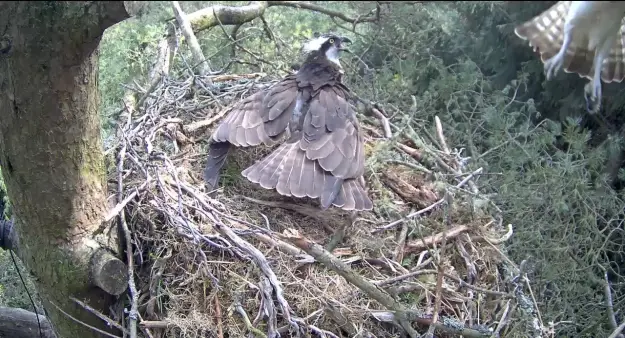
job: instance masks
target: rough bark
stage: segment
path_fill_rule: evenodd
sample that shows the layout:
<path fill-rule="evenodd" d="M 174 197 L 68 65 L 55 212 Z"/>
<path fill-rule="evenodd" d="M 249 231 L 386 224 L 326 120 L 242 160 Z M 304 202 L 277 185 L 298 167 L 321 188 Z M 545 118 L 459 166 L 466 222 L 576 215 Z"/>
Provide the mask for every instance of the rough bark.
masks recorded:
<path fill-rule="evenodd" d="M 216 5 L 191 13 L 187 15 L 187 20 L 189 20 L 194 33 L 216 26 L 220 23 L 223 25 L 227 25 L 242 24 L 253 20 L 263 14 L 265 9 L 267 8 L 267 1 L 255 1 L 245 6 L 230 6 Z"/>
<path fill-rule="evenodd" d="M 50 320 L 61 337 L 96 337 L 96 333 L 68 317 L 64 312 L 80 321 L 107 331 L 103 322 L 71 302 L 70 295 L 107 314 L 112 297 L 89 282 L 89 266 L 92 253 L 97 249 L 90 238 L 100 225 L 105 213 L 105 177 L 98 111 L 97 72 L 97 48 L 102 34 L 106 28 L 130 16 L 124 2 L 9 2 L 0 4 L 0 37 L 9 42 L 9 48 L 3 48 L 0 54 L 0 163 L 9 198 L 12 202 L 16 236 L 14 246 L 19 247 L 19 255 L 34 277 L 34 281 Z"/>

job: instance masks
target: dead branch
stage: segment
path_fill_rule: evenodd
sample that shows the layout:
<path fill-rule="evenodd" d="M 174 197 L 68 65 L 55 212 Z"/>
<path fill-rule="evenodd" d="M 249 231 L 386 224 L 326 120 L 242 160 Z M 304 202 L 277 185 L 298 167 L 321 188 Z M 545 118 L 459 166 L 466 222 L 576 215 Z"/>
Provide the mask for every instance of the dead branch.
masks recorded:
<path fill-rule="evenodd" d="M 195 66 L 199 67 L 199 75 L 203 76 L 211 72 L 210 68 L 204 56 L 200 46 L 197 39 L 194 34 L 190 23 L 185 14 L 180 7 L 178 1 L 172 1 L 173 10 L 177 20 L 178 24 L 181 29 L 187 43 L 191 51 L 193 57 L 193 61 Z M 209 85 L 213 85 L 209 81 Z"/>
<path fill-rule="evenodd" d="M 426 208 L 420 210 L 416 212 L 410 214 L 400 219 L 390 223 L 382 227 L 378 227 L 371 232 L 374 233 L 392 228 L 402 223 L 407 220 L 423 214 L 434 209 L 445 201 L 442 197 L 441 199 Z M 482 168 L 479 168 L 469 175 L 456 185 L 457 188 L 460 188 L 468 182 L 475 176 L 482 172 Z"/>
<path fill-rule="evenodd" d="M 324 7 L 309 3 L 300 1 L 268 1 L 268 7 L 277 6 L 283 6 L 301 9 L 305 9 L 321 13 L 329 16 L 338 18 L 342 20 L 353 24 L 365 22 L 376 22 L 379 18 L 379 10 L 372 15 L 370 15 L 363 17 L 359 17 L 353 18 L 348 16 L 342 12 L 335 11 L 324 8 Z"/>
<path fill-rule="evenodd" d="M 267 76 L 267 74 L 263 73 L 251 73 L 247 74 L 228 74 L 220 75 L 213 77 L 212 78 L 213 82 L 218 82 L 235 81 L 241 79 L 249 79 L 262 78 Z"/>
<path fill-rule="evenodd" d="M 415 159 L 415 160 L 420 161 L 422 158 L 422 153 L 418 150 L 401 143 L 397 143 L 396 147 Z"/>
<path fill-rule="evenodd" d="M 619 325 L 608 338 L 618 338 L 621 334 L 621 333 L 625 328 L 625 321 Z"/>
<path fill-rule="evenodd" d="M 403 329 L 408 333 L 410 337 L 415 338 L 419 336 L 417 332 L 412 327 L 406 316 L 407 309 L 401 304 L 396 301 L 388 294 L 378 288 L 373 284 L 357 274 L 350 267 L 317 244 L 308 240 L 296 233 L 283 235 L 288 240 L 312 256 L 317 260 L 343 277 L 350 283 L 356 286 L 370 297 L 376 300 L 389 309 L 395 311 L 398 321 Z"/>
<path fill-rule="evenodd" d="M 143 321 L 139 323 L 139 325 L 145 328 L 161 329 L 165 329 L 173 326 L 173 324 L 167 321 Z"/>
<path fill-rule="evenodd" d="M 396 172 L 390 170 L 382 173 L 382 181 L 398 195 L 407 202 L 413 203 L 420 208 L 425 208 L 438 200 L 438 196 L 432 187 L 422 186 L 418 188 L 403 180 Z"/>
<path fill-rule="evenodd" d="M 482 327 L 474 328 L 467 328 L 463 325 L 451 319 L 447 318 L 441 322 L 433 323 L 431 316 L 421 314 L 420 316 L 416 311 L 410 311 L 408 314 L 408 319 L 423 325 L 434 325 L 435 328 L 445 332 L 471 338 L 481 338 L 490 337 L 492 333 L 487 329 Z M 376 319 L 382 322 L 393 323 L 397 320 L 396 318 L 397 314 L 389 311 L 372 311 L 371 315 Z"/>
<path fill-rule="evenodd" d="M 399 322 L 402 327 L 412 337 L 419 337 L 418 333 L 412 328 L 411 321 L 415 321 L 424 324 L 432 325 L 437 329 L 442 331 L 461 334 L 467 337 L 487 337 L 491 333 L 487 330 L 478 330 L 466 328 L 459 322 L 449 326 L 449 321 L 446 320 L 439 322 L 434 321 L 426 315 L 417 310 L 408 310 L 402 305 L 394 300 L 390 295 L 356 273 L 346 264 L 325 250 L 319 245 L 310 241 L 296 233 L 292 233 L 284 236 L 284 237 L 325 265 L 354 285 L 370 297 L 376 300 L 394 312 L 375 312 L 371 314 L 377 319 L 384 321 L 384 317 L 390 315 L 393 317 L 388 322 Z"/>
<path fill-rule="evenodd" d="M 221 305 L 219 301 L 219 298 L 216 294 L 215 299 L 215 307 L 217 315 L 216 318 L 217 322 L 218 334 L 218 338 L 223 338 L 223 326 L 221 309 Z"/>
<path fill-rule="evenodd" d="M 49 301 L 50 304 L 59 311 L 59 312 L 73 321 L 83 326 L 88 329 L 101 334 L 102 335 L 113 338 L 122 338 L 118 336 L 107 332 L 90 325 L 78 319 L 64 311 L 55 303 L 51 301 Z"/>
<path fill-rule="evenodd" d="M 444 235 L 449 239 L 455 238 L 460 235 L 470 230 L 469 226 L 463 225 L 458 226 L 448 230 L 444 234 L 440 233 L 426 237 L 427 238 L 417 239 L 411 240 L 406 243 L 406 253 L 419 251 L 436 244 L 442 242 Z"/>
<path fill-rule="evenodd" d="M 219 112 L 219 113 L 208 118 L 200 121 L 197 121 L 183 127 L 184 131 L 190 133 L 194 132 L 199 129 L 207 127 L 211 125 L 225 116 L 230 110 L 228 109 L 224 109 Z"/>
<path fill-rule="evenodd" d="M 308 10 L 334 17 L 353 24 L 369 22 L 376 22 L 379 18 L 379 9 L 368 15 L 360 17 L 350 17 L 343 13 L 338 11 L 330 10 L 318 5 L 306 2 L 294 1 L 253 1 L 249 5 L 241 6 L 232 6 L 214 5 L 186 15 L 192 30 L 195 33 L 220 25 L 240 25 L 251 21 L 263 15 L 265 10 L 269 7 L 288 7 Z M 173 20 L 175 18 L 169 18 L 167 21 Z"/>
<path fill-rule="evenodd" d="M 616 328 L 618 328 L 615 314 L 611 289 L 607 271 L 606 269 L 600 266 L 604 273 L 604 283 L 605 303 L 608 313 L 608 319 L 612 329 L 617 333 L 621 332 Z M 619 335 L 616 337 L 622 338 L 623 335 Z"/>
<path fill-rule="evenodd" d="M 279 250 L 299 259 L 300 262 L 313 263 L 314 259 L 312 256 L 308 255 L 302 250 L 288 243 L 276 238 L 258 232 L 254 232 L 249 235 L 268 245 L 277 247 Z M 241 224 L 235 222 L 235 224 Z"/>
<path fill-rule="evenodd" d="M 118 218 L 122 236 L 125 240 L 124 245 L 125 245 L 128 274 L 128 285 L 130 290 L 131 302 L 131 308 L 128 315 L 129 321 L 130 332 L 129 334 L 131 338 L 137 338 L 138 304 L 138 293 L 134 278 L 134 258 L 131 234 L 130 230 L 126 221 L 124 208 L 121 208 Z M 123 138 L 122 141 L 122 146 L 119 152 L 118 156 L 117 173 L 118 171 L 117 194 L 118 204 L 122 204 L 124 199 L 123 197 L 124 187 L 123 183 L 124 161 L 126 153 L 127 145 L 125 138 L 125 133 L 123 129 L 120 129 Z M 129 110 L 126 126 L 129 126 L 132 120 L 132 114 Z"/>
<path fill-rule="evenodd" d="M 70 299 L 85 309 L 104 321 L 107 325 L 112 326 L 118 329 L 124 333 L 125 334 L 129 334 L 129 332 L 121 325 L 107 316 L 103 314 L 99 311 L 90 306 L 83 302 L 73 297 L 70 297 Z"/>

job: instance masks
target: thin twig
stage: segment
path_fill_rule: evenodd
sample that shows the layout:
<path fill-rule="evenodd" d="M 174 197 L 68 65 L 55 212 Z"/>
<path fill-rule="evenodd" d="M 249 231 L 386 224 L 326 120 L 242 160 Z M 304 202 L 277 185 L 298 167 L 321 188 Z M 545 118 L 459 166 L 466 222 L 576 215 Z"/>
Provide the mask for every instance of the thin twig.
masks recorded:
<path fill-rule="evenodd" d="M 418 333 L 413 329 L 410 323 L 407 319 L 406 310 L 403 305 L 399 303 L 388 294 L 384 292 L 368 281 L 357 274 L 346 264 L 332 255 L 317 244 L 308 240 L 303 237 L 296 234 L 285 235 L 285 237 L 298 247 L 309 254 L 329 268 L 333 270 L 344 278 L 350 283 L 354 285 L 389 309 L 396 312 L 398 321 L 403 329 L 407 332 L 410 337 L 414 338 L 418 337 Z"/>
<path fill-rule="evenodd" d="M 442 150 L 446 153 L 444 154 L 450 155 L 451 153 L 445 139 L 441 122 L 439 117 L 435 115 L 435 122 L 437 133 L 437 135 L 441 144 Z"/>
<path fill-rule="evenodd" d="M 390 229 L 410 219 L 423 214 L 434 209 L 440 205 L 444 202 L 444 197 L 436 202 L 429 206 L 416 212 L 410 214 L 398 220 L 392 222 L 384 226 L 376 228 L 370 232 L 372 233 L 376 233 L 381 231 Z M 483 169 L 480 167 L 462 180 L 462 181 L 458 183 L 455 187 L 459 188 L 463 186 L 468 182 L 475 176 L 481 173 Z"/>
<path fill-rule="evenodd" d="M 242 318 L 247 329 L 252 332 L 259 337 L 266 338 L 267 338 L 267 335 L 260 330 L 254 327 L 251 322 L 247 314 L 241 305 L 238 301 L 234 304 L 234 306 L 237 312 Z"/>
<path fill-rule="evenodd" d="M 499 337 L 499 333 L 507 323 L 509 310 L 510 308 L 510 304 L 511 300 L 507 300 L 503 313 L 496 328 L 490 338 L 494 338 Z"/>
<path fill-rule="evenodd" d="M 129 321 L 129 334 L 130 338 L 137 338 L 138 302 L 138 294 L 134 279 L 134 259 L 131 233 L 125 218 L 125 213 L 123 207 L 119 212 L 119 222 L 124 236 L 128 271 L 128 282 L 130 291 L 131 303 L 131 308 L 128 315 Z M 125 133 L 124 128 L 119 128 L 122 135 L 122 146 L 118 155 L 117 173 L 118 193 L 117 192 L 118 203 L 122 204 L 124 199 L 123 194 L 124 189 L 123 182 L 123 176 L 124 160 L 126 153 L 127 141 L 125 138 Z M 130 126 L 132 115 L 132 110 L 128 110 L 128 118 L 126 122 L 126 126 Z"/>
<path fill-rule="evenodd" d="M 438 321 L 441 303 L 442 284 L 444 273 L 443 257 L 445 257 L 446 245 L 447 239 L 446 232 L 450 223 L 450 217 L 452 201 L 450 193 L 447 190 L 444 197 L 445 201 L 444 205 L 445 219 L 445 228 L 442 233 L 442 243 L 440 247 L 440 251 L 434 253 L 433 255 L 437 268 L 438 273 L 435 291 L 435 298 L 434 309 L 432 319 L 425 337 L 428 338 L 432 338 Z"/>
<path fill-rule="evenodd" d="M 617 338 L 625 328 L 625 321 L 617 327 L 608 338 Z"/>
<path fill-rule="evenodd" d="M 106 336 L 114 338 L 121 338 L 120 336 L 114 335 L 85 323 L 72 316 L 63 310 L 51 300 L 47 301 L 51 304 L 59 311 L 73 321 L 86 327 L 94 331 Z"/>
<path fill-rule="evenodd" d="M 129 333 L 125 328 L 112 319 L 106 316 L 97 310 L 93 308 L 85 303 L 73 297 L 69 298 L 85 309 L 98 317 L 104 321 L 107 325 L 112 326 L 120 330 L 125 334 Z"/>
<path fill-rule="evenodd" d="M 219 301 L 219 297 L 216 293 L 215 298 L 215 306 L 217 322 L 218 336 L 220 338 L 224 338 L 223 333 L 223 327 L 221 310 L 221 306 Z"/>
<path fill-rule="evenodd" d="M 442 241 L 445 237 L 449 239 L 458 237 L 460 235 L 470 230 L 468 226 L 464 225 L 461 225 L 434 235 L 423 238 L 418 239 L 409 241 L 406 245 L 406 252 L 412 252 L 421 250 L 438 243 Z"/>

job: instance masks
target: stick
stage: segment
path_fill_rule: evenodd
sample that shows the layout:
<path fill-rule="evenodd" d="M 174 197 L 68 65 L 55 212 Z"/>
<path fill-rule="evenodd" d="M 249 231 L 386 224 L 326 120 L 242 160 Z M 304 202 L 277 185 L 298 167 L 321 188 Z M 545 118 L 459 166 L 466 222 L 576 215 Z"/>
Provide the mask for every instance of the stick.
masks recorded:
<path fill-rule="evenodd" d="M 617 327 L 614 331 L 608 338 L 617 338 L 621 332 L 625 329 L 625 320 L 622 324 Z"/>
<path fill-rule="evenodd" d="M 180 27 L 190 49 L 193 57 L 193 62 L 199 66 L 199 75 L 204 75 L 211 72 L 210 68 L 207 63 L 206 59 L 202 52 L 201 48 L 191 26 L 190 22 L 187 18 L 187 16 L 182 10 L 178 2 L 179 1 L 172 1 L 173 10 L 177 20 L 179 27 Z M 206 79 L 210 87 L 212 83 L 210 79 Z"/>
<path fill-rule="evenodd" d="M 346 264 L 342 261 L 338 259 L 324 249 L 319 245 L 310 241 L 299 235 L 287 235 L 286 238 L 298 247 L 305 251 L 327 267 L 333 270 L 365 293 L 389 309 L 395 311 L 398 321 L 411 338 L 415 338 L 419 336 L 417 332 L 412 327 L 406 316 L 406 309 L 386 292 L 378 288 L 372 283 L 357 274 Z"/>
<path fill-rule="evenodd" d="M 282 314 L 287 321 L 299 332 L 299 325 L 292 319 L 290 314 L 291 308 L 283 295 L 283 291 L 277 278 L 277 277 L 269 265 L 263 253 L 248 242 L 244 240 L 231 230 L 232 229 L 220 221 L 214 213 L 210 211 L 212 209 L 200 195 L 193 189 L 180 183 L 181 188 L 191 195 L 208 211 L 207 214 L 211 219 L 217 231 L 218 231 L 236 245 L 252 257 L 252 259 L 263 273 L 269 280 L 276 294 L 277 299 L 282 308 Z"/>
<path fill-rule="evenodd" d="M 406 245 L 405 252 L 407 253 L 422 250 L 434 244 L 442 241 L 443 237 L 443 232 L 436 234 L 425 238 L 412 240 L 407 242 Z M 460 225 L 449 230 L 445 231 L 445 236 L 449 239 L 454 238 L 465 232 L 470 230 L 468 226 L 464 225 Z"/>
<path fill-rule="evenodd" d="M 416 212 L 410 214 L 400 219 L 390 223 L 384 226 L 376 228 L 370 232 L 375 233 L 392 228 L 410 219 L 425 213 L 435 208 L 444 202 L 444 198 L 441 199 L 429 206 Z M 465 178 L 454 187 L 459 188 L 463 186 L 468 182 L 475 176 L 481 173 L 483 168 L 480 167 Z"/>
<path fill-rule="evenodd" d="M 85 309 L 98 317 L 104 321 L 107 325 L 112 326 L 127 334 L 129 333 L 125 328 L 112 319 L 106 316 L 97 310 L 89 306 L 83 302 L 73 297 L 69 298 Z"/>
<path fill-rule="evenodd" d="M 113 338 L 122 338 L 118 336 L 107 332 L 92 326 L 83 322 L 64 311 L 57 305 L 52 301 L 48 300 L 50 304 L 51 304 L 59 311 L 70 319 L 94 331 L 106 336 Z"/>
<path fill-rule="evenodd" d="M 131 236 L 131 233 L 125 219 L 125 213 L 122 207 L 119 214 L 119 223 L 125 238 L 126 254 L 128 270 L 128 282 L 130 290 L 131 302 L 131 308 L 129 314 L 128 313 L 130 330 L 129 334 L 130 338 L 137 338 L 138 302 L 138 294 L 134 279 L 134 259 Z M 117 169 L 118 191 L 117 195 L 119 204 L 123 203 L 123 174 L 124 160 L 126 152 L 127 142 L 125 135 L 124 130 L 120 129 L 122 134 L 123 142 L 122 148 L 120 149 Z M 131 116 L 131 112 L 129 112 L 126 126 L 130 126 Z"/>

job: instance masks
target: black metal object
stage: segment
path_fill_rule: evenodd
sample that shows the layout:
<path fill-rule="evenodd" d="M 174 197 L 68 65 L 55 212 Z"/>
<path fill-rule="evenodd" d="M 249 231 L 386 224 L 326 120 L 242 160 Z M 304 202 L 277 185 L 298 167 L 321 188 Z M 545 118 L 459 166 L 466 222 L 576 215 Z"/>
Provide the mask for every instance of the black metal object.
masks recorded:
<path fill-rule="evenodd" d="M 0 55 L 7 54 L 11 51 L 12 46 L 12 42 L 9 38 L 5 37 L 1 37 L 3 38 L 0 38 Z"/>
<path fill-rule="evenodd" d="M 12 248 L 11 237 L 13 226 L 13 221 L 11 220 L 0 220 L 0 248 L 6 250 L 11 250 Z"/>

